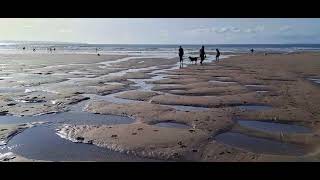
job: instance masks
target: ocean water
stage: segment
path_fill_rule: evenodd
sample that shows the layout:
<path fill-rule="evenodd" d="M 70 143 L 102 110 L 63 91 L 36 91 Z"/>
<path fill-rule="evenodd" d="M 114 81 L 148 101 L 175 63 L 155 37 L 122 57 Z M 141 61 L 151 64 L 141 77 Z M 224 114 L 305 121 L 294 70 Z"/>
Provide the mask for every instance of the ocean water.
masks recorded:
<path fill-rule="evenodd" d="M 94 44 L 50 43 L 17 42 L 15 43 L 0 43 L 0 54 L 32 53 L 51 53 L 47 48 L 53 47 L 57 49 L 52 53 L 71 54 L 97 54 L 96 48 L 98 48 L 98 53 L 103 54 L 119 54 L 139 56 L 170 57 L 177 56 L 179 45 L 175 45 L 155 44 L 152 45 L 148 44 Z M 217 47 L 221 52 L 236 53 L 247 53 L 253 48 L 257 52 L 282 53 L 286 53 L 306 51 L 320 51 L 320 44 L 208 44 L 203 46 L 205 46 L 206 52 L 214 52 Z M 185 55 L 196 53 L 198 53 L 201 46 L 200 44 L 198 45 L 182 45 L 182 46 L 187 54 Z M 26 51 L 21 49 L 26 46 Z M 33 48 L 37 49 L 33 52 Z"/>

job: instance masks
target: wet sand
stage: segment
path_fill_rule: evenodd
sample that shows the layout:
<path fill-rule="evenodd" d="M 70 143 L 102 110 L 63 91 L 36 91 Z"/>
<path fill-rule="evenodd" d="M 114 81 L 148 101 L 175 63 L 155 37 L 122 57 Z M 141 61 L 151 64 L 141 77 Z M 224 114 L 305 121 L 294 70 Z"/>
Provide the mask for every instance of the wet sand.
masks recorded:
<path fill-rule="evenodd" d="M 6 55 L 5 60 L 1 65 L 0 96 L 1 115 L 8 118 L 13 115 L 26 117 L 31 122 L 52 113 L 51 126 L 60 137 L 73 143 L 90 143 L 91 145 L 82 149 L 83 157 L 78 152 L 72 160 L 90 160 L 97 161 L 98 155 L 87 153 L 93 146 L 108 150 L 114 161 L 147 161 L 151 160 L 188 161 L 318 161 L 320 140 L 319 121 L 320 86 L 313 79 L 320 79 L 319 53 L 298 53 L 296 54 L 248 55 L 244 54 L 223 59 L 219 62 L 206 62 L 202 65 L 192 65 L 186 61 L 183 68 L 179 68 L 177 58 L 167 59 L 113 56 L 73 55 L 31 55 L 25 57 L 21 55 Z M 30 160 L 62 160 L 64 157 L 44 157 L 45 153 L 38 156 L 30 151 L 37 150 L 37 143 L 33 143 L 33 147 L 26 150 L 20 149 L 14 150 L 15 161 L 24 158 Z M 58 114 L 68 111 L 75 114 L 86 113 L 87 120 L 83 118 L 77 124 L 77 116 L 68 116 L 68 121 L 54 121 L 64 116 Z M 118 124 L 113 118 L 129 117 L 134 120 Z M 0 125 L 7 128 L 3 131 L 16 128 L 5 120 Z M 97 114 L 102 115 L 98 123 L 91 122 Z M 18 137 L 24 141 L 29 141 L 21 131 Z M 26 136 L 32 136 L 33 131 L 26 131 Z M 123 158 L 122 154 L 127 154 L 129 157 Z M 268 131 L 275 128 L 280 131 Z M 23 158 L 18 152 L 27 156 Z M 19 142 L 16 138 L 11 142 Z M 302 132 L 298 127 L 305 128 Z M 8 157 L 5 161 L 12 161 Z M 238 121 L 243 118 L 247 121 Z"/>

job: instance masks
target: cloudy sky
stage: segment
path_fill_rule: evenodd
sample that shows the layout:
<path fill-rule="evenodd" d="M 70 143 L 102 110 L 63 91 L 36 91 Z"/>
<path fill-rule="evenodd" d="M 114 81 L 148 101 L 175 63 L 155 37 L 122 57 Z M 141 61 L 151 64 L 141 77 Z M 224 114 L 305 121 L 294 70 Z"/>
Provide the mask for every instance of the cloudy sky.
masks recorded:
<path fill-rule="evenodd" d="M 257 43 L 320 43 L 320 19 L 242 19 L 238 18 L 232 19 L 146 19 L 90 19 L 34 19 L 28 18 L 16 19 L 10 18 L 8 19 L 0 19 L 0 40 L 58 41 L 67 42 L 96 43 L 131 44 L 222 44 L 226 43 L 233 44 L 238 43 L 242 44 Z"/>

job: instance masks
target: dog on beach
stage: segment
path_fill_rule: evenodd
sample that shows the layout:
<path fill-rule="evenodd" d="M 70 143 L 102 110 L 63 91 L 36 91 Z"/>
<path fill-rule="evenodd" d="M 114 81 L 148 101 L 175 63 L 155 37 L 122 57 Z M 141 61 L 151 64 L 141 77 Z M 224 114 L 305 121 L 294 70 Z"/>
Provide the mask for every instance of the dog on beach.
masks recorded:
<path fill-rule="evenodd" d="M 196 65 L 197 63 L 197 61 L 198 57 L 193 57 L 189 56 L 189 58 L 191 62 L 195 62 Z"/>

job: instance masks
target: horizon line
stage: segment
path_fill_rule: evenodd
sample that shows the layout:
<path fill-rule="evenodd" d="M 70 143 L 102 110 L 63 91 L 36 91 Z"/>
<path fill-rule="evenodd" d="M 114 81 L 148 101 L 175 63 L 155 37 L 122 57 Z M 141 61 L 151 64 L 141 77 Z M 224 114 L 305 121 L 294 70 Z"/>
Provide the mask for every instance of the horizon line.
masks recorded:
<path fill-rule="evenodd" d="M 287 44 L 296 45 L 306 45 L 304 44 L 313 45 L 320 45 L 320 41 L 319 43 L 216 43 L 218 44 L 210 43 L 206 43 L 200 44 L 202 43 L 101 43 L 81 42 L 67 42 L 59 41 L 43 40 L 39 41 L 33 40 L 0 40 L 0 44 L 2 42 L 14 42 L 39 43 L 48 43 L 73 44 L 78 44 L 97 45 L 282 45 L 284 44 L 289 45 Z"/>

